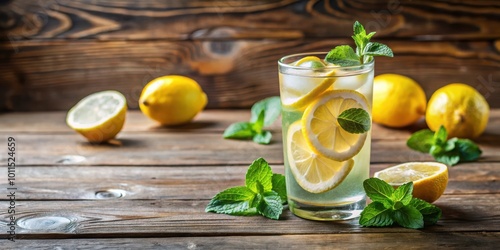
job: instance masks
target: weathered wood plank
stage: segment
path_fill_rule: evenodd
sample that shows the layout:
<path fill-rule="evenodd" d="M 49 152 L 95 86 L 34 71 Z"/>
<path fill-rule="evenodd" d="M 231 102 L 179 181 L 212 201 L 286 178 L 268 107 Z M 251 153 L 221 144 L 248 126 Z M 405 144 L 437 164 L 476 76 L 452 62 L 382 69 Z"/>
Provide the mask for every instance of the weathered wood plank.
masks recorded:
<path fill-rule="evenodd" d="M 71 200 L 94 199 L 184 199 L 196 199 L 205 200 L 212 197 L 218 192 L 230 187 L 244 185 L 247 166 L 192 166 L 188 169 L 177 167 L 158 167 L 94 166 L 90 167 L 82 166 L 38 166 L 19 168 L 17 174 L 18 200 Z M 499 193 L 500 187 L 500 163 L 468 163 L 449 168 L 449 183 L 444 195 L 467 194 L 474 194 L 478 195 Z M 371 164 L 371 176 L 376 172 L 393 164 Z M 272 165 L 273 172 L 284 174 L 283 165 Z M 4 180 L 0 180 L 0 190 L 4 190 L 8 187 Z"/>
<path fill-rule="evenodd" d="M 246 121 L 250 119 L 250 109 L 232 110 L 228 109 L 224 110 L 216 110 L 212 109 L 201 112 L 190 124 L 181 126 L 171 127 L 161 127 L 155 122 L 145 117 L 140 111 L 129 109 L 123 131 L 128 132 L 168 132 L 191 131 L 199 133 L 222 133 L 230 124 L 235 122 Z M 65 123 L 66 112 L 20 112 L 0 113 L 0 131 L 6 134 L 21 133 L 75 133 Z M 377 124 L 373 124 L 372 131 L 372 139 L 388 139 L 386 140 L 399 139 L 406 140 L 413 132 L 427 127 L 423 119 L 410 127 L 398 129 L 392 129 Z M 500 109 L 492 109 L 490 112 L 490 118 L 483 137 L 492 137 L 497 138 L 500 134 Z M 266 129 L 273 131 L 281 131 L 281 122 L 279 119 Z"/>
<path fill-rule="evenodd" d="M 162 200 L 111 200 L 89 201 L 20 201 L 16 210 L 18 228 L 16 233 L 25 238 L 48 238 L 59 237 L 63 238 L 128 237 L 182 236 L 259 235 L 356 233 L 391 233 L 414 232 L 413 230 L 396 227 L 384 228 L 364 228 L 360 227 L 357 220 L 353 220 L 336 223 L 323 223 L 304 220 L 294 216 L 287 209 L 282 215 L 280 220 L 274 221 L 260 216 L 256 217 L 242 217 L 208 213 L 203 212 L 208 200 Z M 425 232 L 500 232 L 500 194 L 485 194 L 483 195 L 454 195 L 441 197 L 435 204 L 443 210 L 443 215 L 437 225 L 421 230 Z M 2 221 L 0 225 L 0 237 L 7 237 L 6 222 Z M 1 210 L 0 215 L 3 219 L 8 215 L 6 210 Z M 0 206 L 6 207 L 7 201 L 0 201 Z"/>
<path fill-rule="evenodd" d="M 222 110 L 208 109 L 198 114 L 191 123 L 185 125 L 168 127 L 164 127 L 143 115 L 141 111 L 137 110 L 128 110 L 125 124 L 122 131 L 127 132 L 144 132 L 161 133 L 188 132 L 190 131 L 198 133 L 222 133 L 231 123 L 243 121 L 248 121 L 250 118 L 250 109 L 230 109 Z M 71 134 L 75 132 L 66 125 L 65 121 L 67 112 L 63 111 L 56 111 L 52 112 L 18 112 L 0 113 L 0 132 L 11 133 L 54 133 L 58 134 L 65 133 Z M 275 123 L 266 128 L 273 131 L 281 131 L 281 120 L 278 119 Z M 500 108 L 499 110 L 498 120 L 500 124 Z"/>
<path fill-rule="evenodd" d="M 191 132 L 159 132 L 154 133 L 134 132 L 135 133 L 124 132 L 120 133 L 115 144 L 94 145 L 87 142 L 84 138 L 77 134 L 50 134 L 0 133 L 0 139 L 6 141 L 8 136 L 14 136 L 17 142 L 17 165 L 52 165 L 56 164 L 97 165 L 120 165 L 137 166 L 160 165 L 164 166 L 215 165 L 247 165 L 257 158 L 262 157 L 272 164 L 283 164 L 282 140 L 280 132 L 274 132 L 272 141 L 270 145 L 260 145 L 251 141 L 227 140 L 222 138 L 222 133 L 211 134 Z M 399 139 L 391 140 L 373 139 L 371 147 L 371 163 L 392 163 L 414 161 L 434 161 L 430 155 L 411 150 L 406 145 L 406 141 Z M 498 136 L 485 136 L 476 140 L 482 151 L 480 162 L 500 162 Z M 85 157 L 75 162 L 66 157 L 75 155 Z M 0 155 L 0 162 L 6 162 L 7 155 Z"/>
<path fill-rule="evenodd" d="M 133 165 L 137 166 L 156 165 L 185 166 L 201 164 L 206 165 L 218 165 L 247 164 L 260 157 L 267 159 L 270 163 L 282 163 L 283 155 L 281 141 L 281 133 L 275 133 L 270 145 L 259 145 L 252 141 L 228 140 L 223 139 L 222 134 L 204 134 L 192 132 L 181 132 L 165 133 L 161 132 L 155 133 L 120 133 L 116 144 L 109 144 L 93 145 L 87 142 L 84 138 L 77 134 L 61 134 L 56 136 L 49 134 L 40 135 L 34 134 L 12 134 L 6 135 L 0 132 L 0 138 L 15 137 L 17 144 L 17 166 L 26 165 L 66 164 L 89 165 Z M 86 157 L 81 161 L 75 161 L 67 160 L 67 155 L 73 155 Z M 0 155 L 0 162 L 5 162 L 7 155 Z"/>
<path fill-rule="evenodd" d="M 310 1 L 302 0 L 242 1 L 236 0 L 226 1 L 150 1 L 141 4 L 131 0 L 117 2 L 105 0 L 92 1 L 78 0 L 53 0 L 36 2 L 26 0 L 12 1 L 0 9 L 5 19 L 4 31 L 10 40 L 59 38 L 68 39 L 95 38 L 101 40 L 195 39 L 204 39 L 275 38 L 284 39 L 310 37 L 350 37 L 352 30 L 352 23 L 356 20 L 362 21 L 369 30 L 377 30 L 380 36 L 389 37 L 408 38 L 420 40 L 462 39 L 482 39 L 499 38 L 500 8 L 497 1 L 471 1 L 459 2 L 451 0 L 435 2 L 431 1 L 394 1 L 340 0 Z"/>
<path fill-rule="evenodd" d="M 430 234 L 425 232 L 415 231 L 414 232 L 385 234 L 381 233 L 347 234 L 296 235 L 264 236 L 199 237 L 140 238 L 128 239 L 124 238 L 112 239 L 56 239 L 18 240 L 14 243 L 10 242 L 4 243 L 6 246 L 29 250 L 53 248 L 60 249 L 71 249 L 76 247 L 92 249 L 206 249 L 284 249 L 361 249 L 365 248 L 378 249 L 399 248 L 404 245 L 406 249 L 435 249 L 436 247 L 450 249 L 495 249 L 498 245 L 500 233 L 496 232 L 477 232 L 442 233 Z"/>
<path fill-rule="evenodd" d="M 284 41 L 268 40 L 212 41 L 114 41 L 97 43 L 93 41 L 18 41 L 11 44 L 0 44 L 0 110 L 36 111 L 57 110 L 67 110 L 83 97 L 91 93 L 107 89 L 114 89 L 122 92 L 127 97 L 130 108 L 137 108 L 138 99 L 144 85 L 155 77 L 168 74 L 176 74 L 187 75 L 198 81 L 207 94 L 209 99 L 208 108 L 247 108 L 257 101 L 270 96 L 279 94 L 277 60 L 286 54 L 310 51 L 327 51 L 339 44 L 353 43 L 350 39 L 336 40 L 302 40 Z M 485 41 L 464 42 L 423 42 L 391 40 L 386 43 L 393 48 L 396 56 L 392 58 L 378 58 L 376 65 L 376 74 L 389 73 L 397 73 L 407 75 L 415 79 L 422 85 L 428 97 L 438 88 L 452 82 L 464 82 L 478 89 L 487 99 L 491 107 L 500 107 L 500 71 L 500 45 Z"/>

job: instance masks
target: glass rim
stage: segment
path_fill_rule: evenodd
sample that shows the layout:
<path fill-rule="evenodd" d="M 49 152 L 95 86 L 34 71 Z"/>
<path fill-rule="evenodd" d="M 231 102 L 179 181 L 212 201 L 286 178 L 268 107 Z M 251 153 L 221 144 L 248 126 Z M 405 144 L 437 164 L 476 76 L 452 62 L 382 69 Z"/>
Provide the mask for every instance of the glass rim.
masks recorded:
<path fill-rule="evenodd" d="M 278 64 L 280 67 L 284 67 L 292 69 L 300 69 L 298 70 L 311 69 L 304 67 L 291 65 L 284 62 L 287 59 L 294 57 L 301 57 L 310 56 L 325 55 L 329 53 L 327 52 L 303 52 L 305 53 L 300 53 L 290 54 L 282 57 L 278 60 Z M 375 60 L 373 58 L 370 62 L 358 65 L 348 66 L 342 66 L 332 65 L 326 66 L 321 70 L 336 69 L 358 69 L 361 67 L 373 67 L 374 65 Z"/>

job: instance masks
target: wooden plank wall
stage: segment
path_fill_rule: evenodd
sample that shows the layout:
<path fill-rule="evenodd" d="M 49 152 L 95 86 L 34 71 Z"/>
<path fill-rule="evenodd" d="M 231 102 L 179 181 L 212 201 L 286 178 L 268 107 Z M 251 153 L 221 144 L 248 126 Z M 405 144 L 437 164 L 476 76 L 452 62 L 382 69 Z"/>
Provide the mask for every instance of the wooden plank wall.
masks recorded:
<path fill-rule="evenodd" d="M 339 44 L 353 44 L 349 38 L 354 20 L 362 22 L 368 30 L 378 32 L 375 39 L 391 46 L 395 52 L 396 58 L 378 58 L 376 65 L 376 74 L 392 72 L 407 75 L 417 80 L 424 88 L 428 97 L 438 88 L 452 82 L 464 82 L 476 88 L 485 96 L 492 107 L 500 107 L 500 10 L 500 1 L 494 0 L 423 0 L 419 1 L 401 0 L 196 0 L 183 1 L 173 0 L 158 1 L 111 0 L 3 0 L 0 6 L 0 111 L 23 111 L 66 110 L 87 94 L 106 89 L 117 89 L 126 95 L 130 108 L 137 108 L 137 101 L 143 86 L 153 78 L 167 74 L 181 74 L 190 76 L 200 83 L 209 96 L 208 108 L 245 108 L 265 97 L 278 94 L 277 61 L 281 56 L 292 53 L 311 51 L 326 51 Z"/>

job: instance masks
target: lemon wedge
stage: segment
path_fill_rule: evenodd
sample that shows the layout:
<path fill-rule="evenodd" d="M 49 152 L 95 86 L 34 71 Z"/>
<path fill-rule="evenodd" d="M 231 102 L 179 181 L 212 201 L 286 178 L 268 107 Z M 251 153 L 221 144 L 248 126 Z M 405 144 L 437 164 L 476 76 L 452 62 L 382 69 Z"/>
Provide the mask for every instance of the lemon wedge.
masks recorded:
<path fill-rule="evenodd" d="M 342 162 L 336 161 L 322 155 L 318 154 L 311 150 L 302 133 L 302 126 L 300 121 L 295 121 L 289 128 L 287 135 L 287 149 L 288 161 L 292 174 L 299 185 L 305 190 L 312 193 L 320 193 L 328 191 L 339 185 L 349 173 L 353 167 L 354 163 L 352 159 Z"/>
<path fill-rule="evenodd" d="M 396 187 L 408 182 L 413 182 L 413 196 L 431 203 L 437 200 L 444 192 L 447 186 L 448 180 L 448 168 L 445 164 L 434 162 L 409 162 L 390 167 L 375 173 L 374 177 L 381 179 L 393 186 Z"/>
<path fill-rule="evenodd" d="M 303 132 L 307 142 L 313 150 L 317 153 L 337 161 L 344 161 L 353 157 L 361 150 L 367 137 L 367 133 L 356 134 L 345 131 L 338 123 L 337 118 L 343 111 L 353 108 L 360 108 L 365 110 L 369 110 L 366 98 L 358 92 L 351 90 L 332 90 L 324 93 L 308 106 L 303 115 L 302 120 Z"/>
<path fill-rule="evenodd" d="M 293 66 L 301 67 L 310 69 L 310 74 L 302 76 L 298 71 L 297 75 L 289 74 L 280 74 L 280 77 L 288 79 L 280 79 L 281 83 L 287 85 L 281 88 L 285 90 L 282 94 L 282 98 L 283 108 L 290 110 L 298 110 L 303 111 L 307 105 L 313 101 L 316 97 L 331 87 L 334 83 L 336 79 L 331 77 L 337 73 L 333 70 L 329 72 L 318 71 L 318 72 L 313 71 L 326 67 L 322 60 L 314 56 L 307 56 L 294 63 Z"/>
<path fill-rule="evenodd" d="M 89 142 L 98 143 L 107 141 L 115 137 L 121 130 L 124 124 L 127 109 L 126 98 L 120 93 L 116 91 L 111 90 L 94 93 L 84 98 L 68 111 L 66 119 L 67 125 L 85 137 Z"/>

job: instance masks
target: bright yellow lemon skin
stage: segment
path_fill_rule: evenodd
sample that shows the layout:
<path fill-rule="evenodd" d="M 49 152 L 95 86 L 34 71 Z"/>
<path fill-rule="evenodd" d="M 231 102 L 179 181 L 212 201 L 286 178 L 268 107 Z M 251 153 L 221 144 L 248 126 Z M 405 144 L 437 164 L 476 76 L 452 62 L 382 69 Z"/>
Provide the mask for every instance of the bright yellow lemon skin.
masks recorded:
<path fill-rule="evenodd" d="M 477 90 L 470 86 L 462 83 L 452 83 L 441 88 L 434 92 L 429 101 L 426 116 L 426 120 L 427 124 L 431 130 L 436 131 L 442 125 L 446 128 L 449 138 L 457 137 L 460 138 L 468 138 L 472 139 L 476 138 L 483 133 L 487 125 L 489 117 L 489 106 L 486 100 Z"/>
<path fill-rule="evenodd" d="M 374 80 L 373 105 L 372 113 L 374 122 L 390 127 L 398 128 L 408 126 L 416 122 L 422 117 L 424 116 L 426 108 L 426 97 L 425 93 L 419 84 L 411 78 L 402 75 L 394 74 L 383 74 L 375 77 Z"/>
<path fill-rule="evenodd" d="M 203 91 L 199 84 L 194 80 L 185 76 L 175 75 L 169 75 L 154 79 L 145 86 L 141 94 L 139 101 L 139 106 L 142 112 L 148 117 L 162 124 L 167 126 L 184 124 L 190 122 L 198 113 L 204 109 L 208 101 L 207 95 Z"/>

